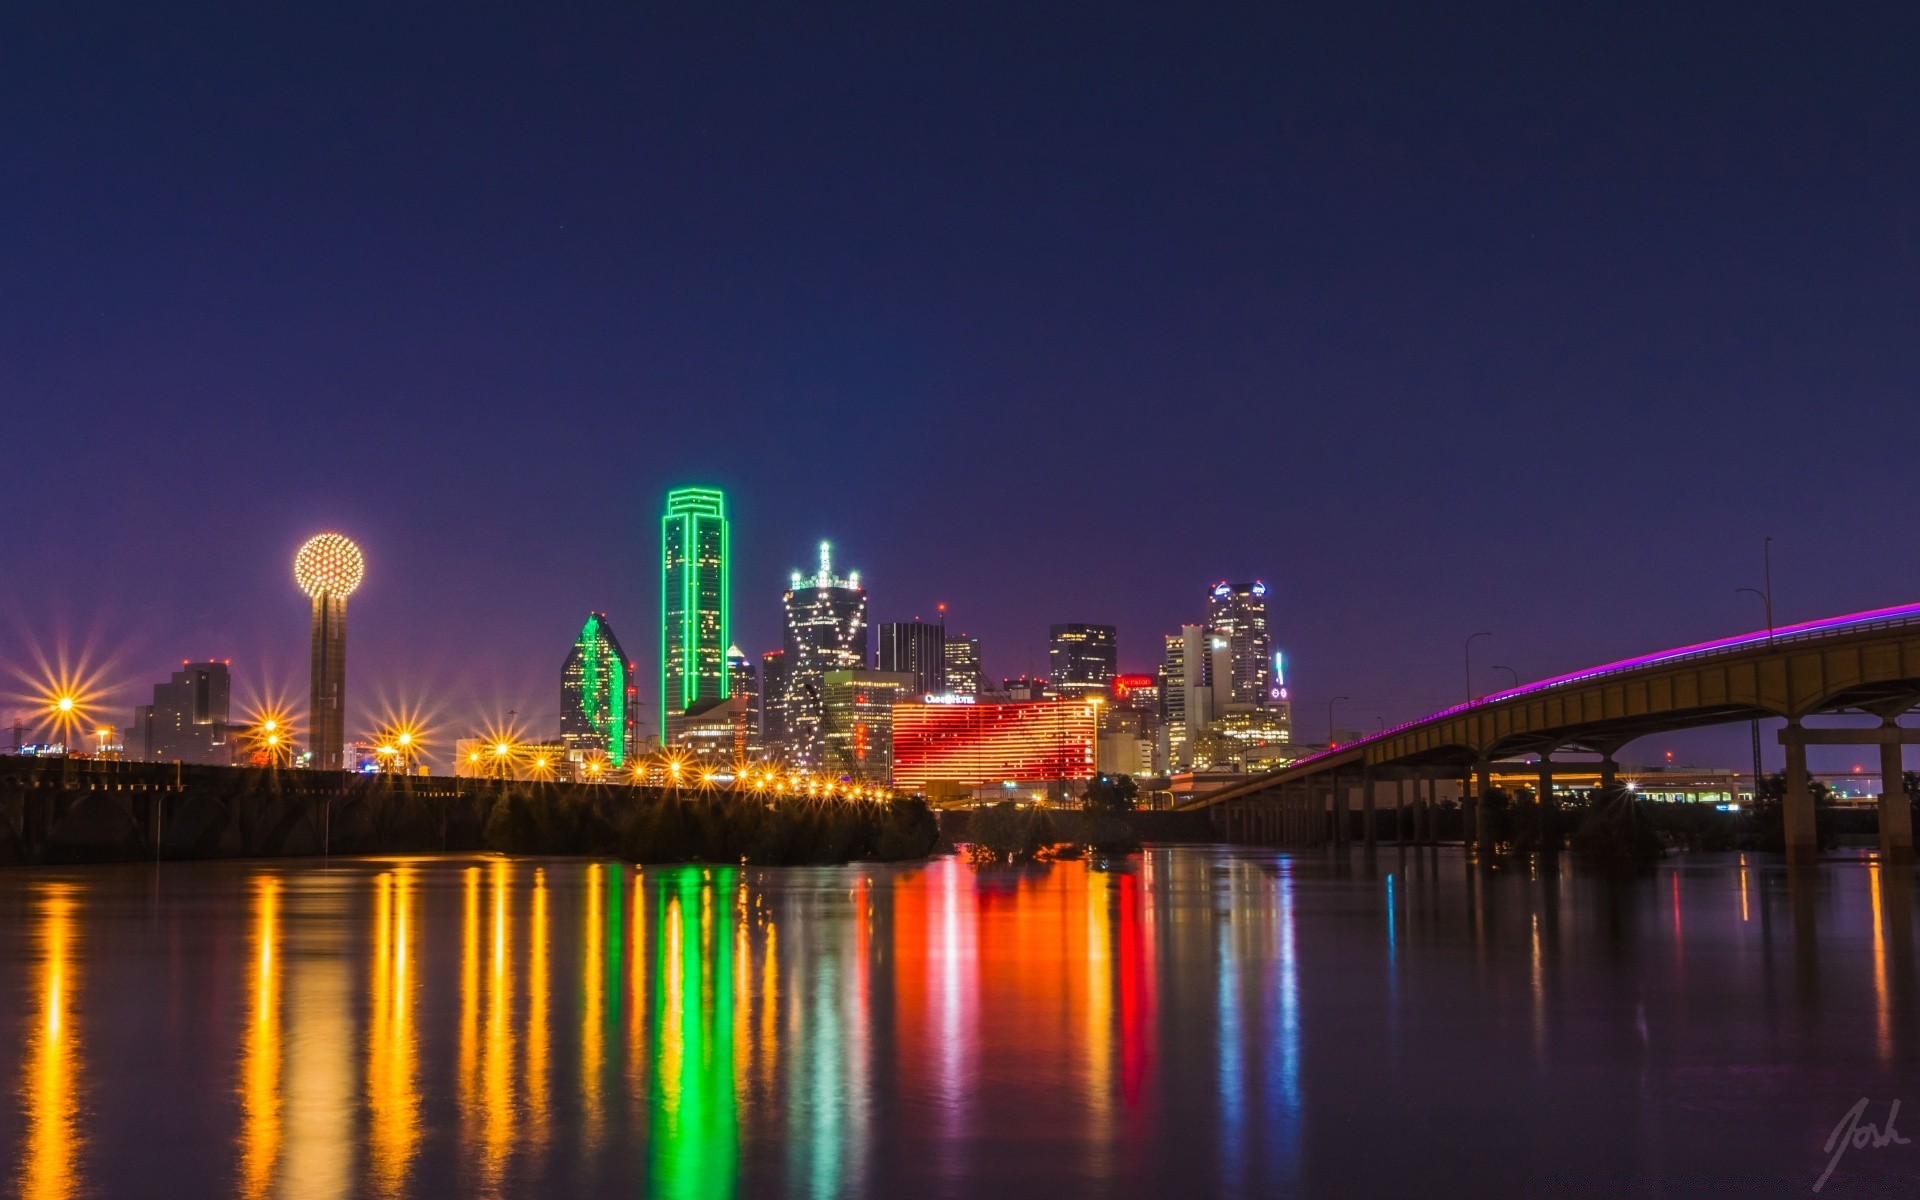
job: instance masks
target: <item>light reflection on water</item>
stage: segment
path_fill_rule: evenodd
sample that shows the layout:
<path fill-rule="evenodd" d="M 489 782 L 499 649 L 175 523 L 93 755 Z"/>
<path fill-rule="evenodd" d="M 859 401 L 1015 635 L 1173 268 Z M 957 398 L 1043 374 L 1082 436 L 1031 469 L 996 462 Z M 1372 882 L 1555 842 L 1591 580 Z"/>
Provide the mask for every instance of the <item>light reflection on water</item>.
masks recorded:
<path fill-rule="evenodd" d="M 1917 1076 L 1912 870 L 1836 862 L 1799 882 L 1760 859 L 1688 859 L 1625 887 L 1583 878 L 1565 864 L 1475 879 L 1453 855 L 1383 853 L 1376 864 L 1207 848 L 1158 848 L 1105 872 L 1081 863 L 984 870 L 950 858 L 913 866 L 773 871 L 558 860 L 424 859 L 11 871 L 0 875 L 3 1028 L 14 1030 L 14 1110 L 4 1124 L 20 1195 L 434 1196 L 535 1194 L 672 1196 L 1370 1194 L 1443 1178 L 1465 1188 L 1608 1192 L 1637 1179 L 1810 1185 L 1831 1125 L 1863 1094 L 1880 1110 Z M 1920 1152 L 1851 1158 L 1834 1181 L 1920 1182 Z"/>

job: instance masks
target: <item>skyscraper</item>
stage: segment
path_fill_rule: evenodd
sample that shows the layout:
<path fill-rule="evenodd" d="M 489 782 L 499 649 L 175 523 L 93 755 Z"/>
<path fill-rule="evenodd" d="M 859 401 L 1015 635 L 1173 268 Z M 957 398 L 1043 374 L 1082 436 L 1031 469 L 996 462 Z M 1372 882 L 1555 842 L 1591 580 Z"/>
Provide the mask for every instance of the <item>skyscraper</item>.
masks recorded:
<path fill-rule="evenodd" d="M 830 543 L 821 542 L 818 571 L 810 580 L 795 571 L 783 601 L 783 647 L 786 678 L 783 693 L 783 715 L 788 760 L 803 767 L 823 764 L 824 743 L 822 737 L 824 674 L 828 671 L 863 669 L 867 664 L 868 638 L 866 619 L 867 598 L 856 571 L 843 578 L 832 575 Z"/>
<path fill-rule="evenodd" d="M 730 697 L 741 700 L 745 729 L 743 755 L 747 761 L 761 761 L 765 756 L 761 702 L 761 691 L 757 665 L 736 646 L 729 646 L 727 656 Z"/>
<path fill-rule="evenodd" d="M 357 545 L 339 533 L 323 533 L 308 540 L 297 552 L 294 566 L 297 584 L 312 600 L 309 719 L 312 765 L 320 769 L 339 770 L 343 764 L 345 745 L 344 701 L 346 645 L 346 600 L 364 578 L 364 559 Z"/>
<path fill-rule="evenodd" d="M 1117 673 L 1117 639 L 1115 626 L 1077 623 L 1051 625 L 1048 670 L 1050 691 L 1065 698 L 1079 699 L 1091 694 L 1105 694 Z"/>
<path fill-rule="evenodd" d="M 763 653 L 761 657 L 760 684 L 761 709 L 759 739 L 762 757 L 770 761 L 781 762 L 787 759 L 787 732 L 785 720 L 786 660 L 784 651 L 776 650 Z"/>
<path fill-rule="evenodd" d="M 724 654 L 730 643 L 730 531 L 721 490 L 685 486 L 668 492 L 662 523 L 661 731 L 663 744 L 672 742 L 674 718 L 701 703 L 725 698 L 730 694 Z"/>
<path fill-rule="evenodd" d="M 234 762 L 233 731 L 229 723 L 231 682 L 228 664 L 219 660 L 198 663 L 184 662 L 167 683 L 154 685 L 152 704 L 137 707 L 124 750 L 128 757 L 160 762 L 230 765 Z"/>
<path fill-rule="evenodd" d="M 975 696 L 990 689 L 982 664 L 978 636 L 966 634 L 946 636 L 943 655 L 947 690 L 953 694 Z"/>
<path fill-rule="evenodd" d="M 1279 697 L 1270 694 L 1273 688 L 1273 647 L 1268 625 L 1266 586 L 1263 582 L 1232 584 L 1223 581 L 1212 588 L 1208 599 L 1207 634 L 1215 644 L 1224 642 L 1227 653 L 1226 678 L 1209 680 L 1228 704 L 1263 705 Z"/>
<path fill-rule="evenodd" d="M 629 700 L 633 693 L 633 669 L 603 613 L 590 613 L 563 665 L 561 685 L 560 733 L 569 755 L 577 759 L 592 754 L 605 755 L 612 767 L 625 767 L 635 719 Z"/>
<path fill-rule="evenodd" d="M 897 702 L 921 699 L 911 673 L 855 669 L 827 671 L 822 675 L 822 766 L 836 775 L 845 775 L 855 780 L 884 782 L 890 779 L 893 762 L 891 711 Z"/>
<path fill-rule="evenodd" d="M 905 673 L 912 677 L 912 689 L 920 696 L 947 692 L 945 649 L 946 642 L 944 625 L 916 622 L 883 623 L 878 628 L 877 669 L 882 672 Z"/>

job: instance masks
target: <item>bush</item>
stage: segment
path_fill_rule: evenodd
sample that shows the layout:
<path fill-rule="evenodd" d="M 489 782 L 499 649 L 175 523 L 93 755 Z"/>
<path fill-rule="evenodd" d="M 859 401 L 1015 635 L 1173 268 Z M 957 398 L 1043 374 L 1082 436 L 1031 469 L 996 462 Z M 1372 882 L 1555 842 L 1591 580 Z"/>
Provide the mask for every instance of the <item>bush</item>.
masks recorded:
<path fill-rule="evenodd" d="M 1664 854 L 1664 845 L 1642 803 L 1626 787 L 1617 785 L 1609 789 L 1598 789 L 1593 792 L 1587 816 L 1573 836 L 1571 844 L 1575 855 L 1588 866 L 1612 874 L 1628 874 L 1649 870 Z"/>
<path fill-rule="evenodd" d="M 860 859 L 895 861 L 926 857 L 938 838 L 938 825 L 922 800 L 898 800 L 883 804 L 860 801 L 803 799 L 770 804 L 765 798 L 727 794 L 674 796 L 647 790 L 554 787 L 550 785 L 505 785 L 493 804 L 484 826 L 484 845 L 498 852 L 520 854 L 617 855 L 642 863 L 717 862 L 793 865 L 839 864 Z"/>
<path fill-rule="evenodd" d="M 1043 808 L 1021 808 L 1010 801 L 977 809 L 971 814 L 968 837 L 974 846 L 996 859 L 1014 861 L 1033 856 L 1057 840 L 1053 825 Z"/>

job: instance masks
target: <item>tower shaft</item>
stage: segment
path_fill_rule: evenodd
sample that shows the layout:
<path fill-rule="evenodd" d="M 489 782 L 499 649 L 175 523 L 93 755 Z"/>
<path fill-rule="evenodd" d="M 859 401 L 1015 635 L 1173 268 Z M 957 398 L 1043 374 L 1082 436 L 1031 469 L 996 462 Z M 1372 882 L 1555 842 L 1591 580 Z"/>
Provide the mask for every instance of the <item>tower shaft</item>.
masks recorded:
<path fill-rule="evenodd" d="M 346 647 L 346 599 L 323 592 L 313 597 L 309 704 L 310 742 L 314 767 L 327 770 L 342 770 L 345 744 L 344 706 Z"/>

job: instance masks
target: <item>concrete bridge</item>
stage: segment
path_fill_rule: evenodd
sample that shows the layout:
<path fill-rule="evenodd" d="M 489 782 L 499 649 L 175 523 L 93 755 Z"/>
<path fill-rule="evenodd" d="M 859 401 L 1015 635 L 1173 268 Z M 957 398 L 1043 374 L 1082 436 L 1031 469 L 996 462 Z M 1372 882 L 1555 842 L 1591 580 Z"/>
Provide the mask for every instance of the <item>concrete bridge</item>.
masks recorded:
<path fill-rule="evenodd" d="M 1287 768 L 1199 797 L 1185 807 L 1210 811 L 1219 834 L 1237 840 L 1306 844 L 1347 838 L 1349 795 L 1360 790 L 1365 834 L 1371 841 L 1383 786 L 1393 784 L 1395 805 L 1405 814 L 1411 785 L 1414 837 L 1431 839 L 1434 781 L 1461 779 L 1466 840 L 1475 841 L 1475 815 L 1494 763 L 1537 755 L 1538 795 L 1552 804 L 1555 756 L 1576 753 L 1598 756 L 1602 786 L 1613 783 L 1619 749 L 1640 736 L 1753 719 L 1784 719 L 1786 845 L 1790 861 L 1810 861 L 1816 853 L 1814 809 L 1806 758 L 1808 744 L 1878 745 L 1885 789 L 1880 799 L 1881 851 L 1890 858 L 1911 858 L 1911 811 L 1902 787 L 1902 746 L 1920 741 L 1920 730 L 1898 723 L 1920 700 L 1920 603 L 1835 617 L 1639 656 L 1498 692 L 1302 760 Z M 1877 728 L 1809 728 L 1805 718 L 1840 713 L 1871 715 Z"/>

